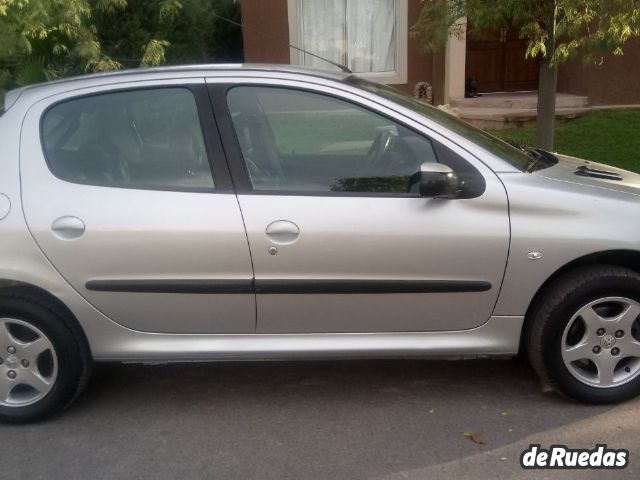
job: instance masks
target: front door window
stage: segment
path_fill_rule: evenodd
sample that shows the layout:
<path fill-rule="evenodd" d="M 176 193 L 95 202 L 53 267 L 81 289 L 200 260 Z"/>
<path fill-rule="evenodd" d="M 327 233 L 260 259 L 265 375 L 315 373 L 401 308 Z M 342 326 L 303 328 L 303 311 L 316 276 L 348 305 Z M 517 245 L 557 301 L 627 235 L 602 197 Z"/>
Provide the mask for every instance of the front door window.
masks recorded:
<path fill-rule="evenodd" d="M 300 191 L 317 193 L 340 192 L 355 193 L 409 194 L 418 191 L 412 176 L 419 171 L 421 163 L 437 161 L 433 145 L 429 139 L 384 116 L 335 97 L 299 90 L 271 87 L 237 87 L 229 90 L 228 105 L 250 178 L 254 190 Z"/>

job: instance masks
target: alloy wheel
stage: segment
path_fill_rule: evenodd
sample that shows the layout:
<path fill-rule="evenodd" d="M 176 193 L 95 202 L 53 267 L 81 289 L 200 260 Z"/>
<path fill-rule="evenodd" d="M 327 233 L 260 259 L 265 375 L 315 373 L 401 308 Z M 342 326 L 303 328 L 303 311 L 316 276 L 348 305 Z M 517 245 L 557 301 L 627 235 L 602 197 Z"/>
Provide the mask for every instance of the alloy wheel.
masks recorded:
<path fill-rule="evenodd" d="M 586 385 L 602 388 L 617 387 L 630 381 L 640 374 L 640 304 L 634 300 L 622 297 L 606 297 L 591 302 L 578 310 L 573 316 L 564 330 L 561 344 L 563 361 L 570 373 L 577 379 Z"/>
<path fill-rule="evenodd" d="M 52 343 L 44 333 L 34 326 L 21 320 L 8 318 L 0 318 L 0 405 L 10 407 L 23 407 L 36 403 L 47 395 L 54 386 L 58 373 L 58 360 Z"/>

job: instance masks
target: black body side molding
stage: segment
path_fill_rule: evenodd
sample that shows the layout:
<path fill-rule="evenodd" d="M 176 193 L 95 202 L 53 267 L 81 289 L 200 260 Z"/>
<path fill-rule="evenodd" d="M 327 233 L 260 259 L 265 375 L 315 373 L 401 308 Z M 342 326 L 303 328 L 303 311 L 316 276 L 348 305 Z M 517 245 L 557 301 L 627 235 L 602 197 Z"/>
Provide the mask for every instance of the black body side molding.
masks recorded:
<path fill-rule="evenodd" d="M 297 280 L 255 280 L 255 287 L 256 293 L 273 294 L 277 293 L 302 294 L 381 294 L 404 293 L 426 293 L 471 292 L 487 291 L 491 289 L 491 283 L 482 281 L 457 281 L 435 280 Z"/>
<path fill-rule="evenodd" d="M 254 293 L 253 280 L 220 280 L 198 279 L 173 279 L 169 280 L 159 279 L 152 280 L 91 280 L 86 283 L 86 290 L 110 292 L 164 293 L 183 293 L 200 294 L 227 293 L 231 294 L 248 293 Z"/>
<path fill-rule="evenodd" d="M 151 280 L 91 280 L 86 283 L 87 290 L 109 292 L 156 293 L 219 294 L 246 294 L 250 293 L 267 294 L 391 294 L 414 293 L 451 293 L 488 291 L 492 288 L 491 283 L 484 281 L 450 280 L 311 280 L 291 279 L 281 280 L 269 279 L 247 280 L 173 279 L 155 279 Z"/>

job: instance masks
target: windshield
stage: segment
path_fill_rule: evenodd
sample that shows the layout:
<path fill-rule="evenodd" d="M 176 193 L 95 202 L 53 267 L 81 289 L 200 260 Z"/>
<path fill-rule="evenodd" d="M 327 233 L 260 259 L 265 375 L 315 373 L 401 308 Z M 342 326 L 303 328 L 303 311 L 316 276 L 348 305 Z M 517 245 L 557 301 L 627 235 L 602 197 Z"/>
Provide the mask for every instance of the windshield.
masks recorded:
<path fill-rule="evenodd" d="M 530 171 L 533 158 L 525 153 L 520 149 L 513 146 L 441 110 L 418 101 L 403 92 L 387 86 L 370 82 L 356 77 L 351 77 L 347 80 L 353 85 L 383 97 L 426 117 L 448 128 L 454 132 L 472 141 L 486 150 L 511 164 L 523 172 Z"/>

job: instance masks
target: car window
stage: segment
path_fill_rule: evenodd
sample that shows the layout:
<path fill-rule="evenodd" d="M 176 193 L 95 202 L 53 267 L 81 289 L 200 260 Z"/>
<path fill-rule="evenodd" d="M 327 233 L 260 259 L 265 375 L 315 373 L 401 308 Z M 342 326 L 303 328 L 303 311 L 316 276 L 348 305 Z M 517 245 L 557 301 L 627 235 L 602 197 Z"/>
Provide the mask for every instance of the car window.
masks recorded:
<path fill-rule="evenodd" d="M 61 179 L 76 183 L 135 188 L 214 188 L 214 183 L 206 152 L 194 96 L 188 88 L 171 88 L 124 91 L 77 98 L 56 104 L 45 112 L 42 122 L 42 141 L 48 164 L 53 173 Z"/>
<path fill-rule="evenodd" d="M 229 110 L 247 169 L 254 189 L 300 192 L 358 192 L 404 194 L 417 191 L 417 185 L 410 180 L 424 162 L 436 162 L 437 158 L 432 142 L 427 138 L 386 117 L 346 101 L 326 95 L 295 89 L 276 87 L 238 86 L 229 90 L 227 98 Z"/>
<path fill-rule="evenodd" d="M 469 139 L 489 152 L 506 161 L 523 172 L 529 171 L 533 159 L 520 149 L 508 143 L 475 127 L 468 123 L 438 108 L 422 103 L 403 92 L 392 87 L 370 82 L 355 76 L 349 78 L 348 82 L 357 87 L 385 98 L 396 103 L 444 126 L 456 133 Z"/>

